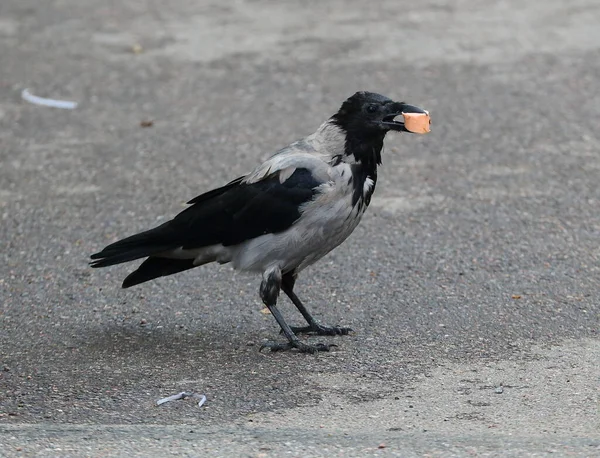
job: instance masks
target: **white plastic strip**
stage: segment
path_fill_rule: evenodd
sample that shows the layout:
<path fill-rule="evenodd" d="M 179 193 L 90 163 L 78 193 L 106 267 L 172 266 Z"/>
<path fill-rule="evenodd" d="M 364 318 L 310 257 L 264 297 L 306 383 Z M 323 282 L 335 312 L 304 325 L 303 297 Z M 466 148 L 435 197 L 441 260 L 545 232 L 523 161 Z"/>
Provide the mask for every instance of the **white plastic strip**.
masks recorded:
<path fill-rule="evenodd" d="M 169 402 L 177 400 L 184 399 L 187 397 L 192 397 L 196 399 L 199 399 L 198 406 L 202 407 L 207 400 L 206 396 L 201 394 L 184 392 L 180 392 L 180 393 L 167 397 L 161 399 L 156 401 L 156 405 L 160 405 Z"/>
<path fill-rule="evenodd" d="M 33 104 L 37 105 L 50 107 L 64 109 L 75 109 L 78 105 L 76 102 L 59 100 L 52 99 L 39 97 L 34 95 L 29 92 L 29 89 L 23 89 L 22 94 L 23 99 Z"/>

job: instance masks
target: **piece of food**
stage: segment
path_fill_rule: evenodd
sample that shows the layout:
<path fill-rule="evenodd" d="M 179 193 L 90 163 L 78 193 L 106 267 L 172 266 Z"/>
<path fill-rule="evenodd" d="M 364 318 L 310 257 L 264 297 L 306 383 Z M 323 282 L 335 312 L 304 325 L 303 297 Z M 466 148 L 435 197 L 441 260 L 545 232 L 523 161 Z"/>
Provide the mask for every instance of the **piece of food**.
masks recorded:
<path fill-rule="evenodd" d="M 407 130 L 414 133 L 420 134 L 424 134 L 430 132 L 430 126 L 431 120 L 428 112 L 424 113 L 402 113 L 404 120 L 404 125 Z"/>

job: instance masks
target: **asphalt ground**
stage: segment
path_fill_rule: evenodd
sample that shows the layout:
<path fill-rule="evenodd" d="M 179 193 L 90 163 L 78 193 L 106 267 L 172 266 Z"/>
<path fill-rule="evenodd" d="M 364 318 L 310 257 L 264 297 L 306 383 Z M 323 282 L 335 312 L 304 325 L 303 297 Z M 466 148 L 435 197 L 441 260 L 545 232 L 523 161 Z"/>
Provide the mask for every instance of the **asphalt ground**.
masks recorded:
<path fill-rule="evenodd" d="M 593 1 L 340 1 L 320 2 L 141 0 L 122 2 L 3 0 L 0 9 L 0 453 L 5 456 L 551 456 L 600 456 L 600 308 L 598 294 L 600 279 L 600 5 Z M 88 256 L 111 241 L 161 223 L 182 209 L 186 200 L 247 172 L 277 149 L 315 130 L 355 90 L 372 90 L 429 109 L 433 120 L 431 135 L 388 135 L 375 198 L 360 226 L 344 244 L 300 277 L 296 292 L 324 323 L 348 325 L 357 331 L 352 336 L 321 338 L 338 344 L 333 352 L 316 355 L 258 352 L 261 342 L 279 338 L 277 325 L 258 300 L 258 278 L 232 272 L 229 267 L 207 266 L 124 291 L 118 287 L 133 264 L 95 271 L 87 266 Z M 31 105 L 20 98 L 24 87 L 37 95 L 80 102 L 74 111 Z M 202 409 L 191 398 L 156 406 L 156 400 L 184 390 L 207 395 Z M 281 307 L 290 322 L 300 324 L 301 318 L 284 298 Z"/>

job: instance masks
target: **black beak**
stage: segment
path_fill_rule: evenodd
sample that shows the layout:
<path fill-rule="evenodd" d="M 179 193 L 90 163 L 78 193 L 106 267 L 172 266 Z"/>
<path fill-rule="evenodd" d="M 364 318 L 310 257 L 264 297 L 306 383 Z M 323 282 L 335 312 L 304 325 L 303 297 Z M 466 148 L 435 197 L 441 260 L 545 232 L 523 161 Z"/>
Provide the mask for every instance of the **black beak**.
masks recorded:
<path fill-rule="evenodd" d="M 389 114 L 383 118 L 380 124 L 394 131 L 416 133 L 425 133 L 429 131 L 428 127 L 430 122 L 428 111 L 418 107 L 401 102 L 396 102 L 389 105 Z M 410 117 L 415 119 L 419 118 L 419 124 L 422 124 L 418 131 L 407 127 L 405 124 L 408 117 L 403 115 L 412 115 L 418 115 Z M 396 116 L 404 116 L 404 122 L 395 120 Z"/>

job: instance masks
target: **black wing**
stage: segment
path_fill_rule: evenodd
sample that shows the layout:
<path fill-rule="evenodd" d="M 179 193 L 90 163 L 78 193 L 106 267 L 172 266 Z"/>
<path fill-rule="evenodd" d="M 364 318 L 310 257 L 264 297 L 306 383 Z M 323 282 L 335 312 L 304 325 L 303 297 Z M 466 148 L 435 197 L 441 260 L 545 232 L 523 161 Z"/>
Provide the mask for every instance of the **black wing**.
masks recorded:
<path fill-rule="evenodd" d="M 191 200 L 192 205 L 179 214 L 174 219 L 155 228 L 113 243 L 100 252 L 92 255 L 92 267 L 102 267 L 129 261 L 153 255 L 179 247 L 186 249 L 198 248 L 215 244 L 234 245 L 264 234 L 281 232 L 290 227 L 300 216 L 300 206 L 312 199 L 322 181 L 316 179 L 308 169 L 298 168 L 282 184 L 279 171 L 256 183 L 242 183 L 242 177 L 223 187 L 210 191 Z"/>
<path fill-rule="evenodd" d="M 193 199 L 194 204 L 175 217 L 171 224 L 173 230 L 177 232 L 180 244 L 184 249 L 201 247 L 219 243 L 228 246 L 237 244 L 264 234 L 280 232 L 290 227 L 300 216 L 300 206 L 314 197 L 317 187 L 322 183 L 314 178 L 308 169 L 296 169 L 293 174 L 281 184 L 279 171 L 256 183 L 245 184 L 238 181 L 222 192 L 217 194 L 213 191 Z"/>

